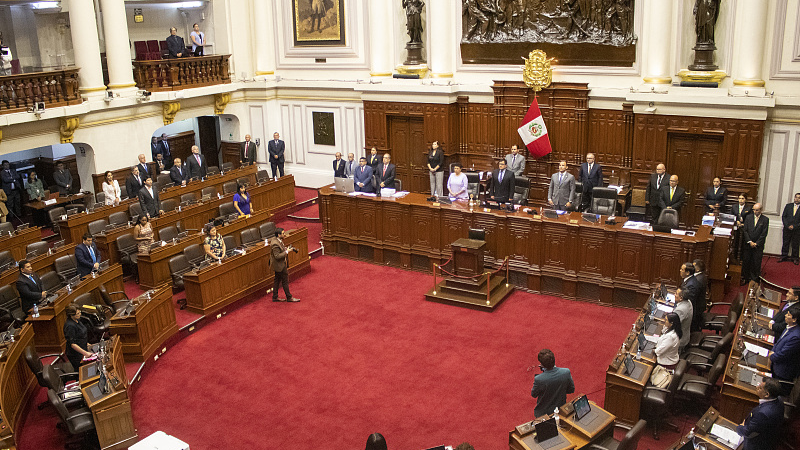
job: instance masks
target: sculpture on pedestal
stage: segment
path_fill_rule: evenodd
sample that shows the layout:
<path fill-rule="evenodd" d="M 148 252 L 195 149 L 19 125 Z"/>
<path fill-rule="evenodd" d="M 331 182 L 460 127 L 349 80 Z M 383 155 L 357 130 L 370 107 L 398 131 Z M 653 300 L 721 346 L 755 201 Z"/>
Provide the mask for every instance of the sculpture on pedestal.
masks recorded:
<path fill-rule="evenodd" d="M 717 20 L 719 16 L 720 0 L 696 0 L 693 11 L 695 18 L 696 46 L 693 49 L 695 53 L 694 63 L 688 67 L 693 71 L 713 71 L 718 68 L 713 62 L 713 53 L 716 49 L 715 45 L 714 32 Z"/>
<path fill-rule="evenodd" d="M 405 65 L 417 65 L 424 64 L 425 60 L 422 57 L 422 34 L 423 30 L 421 16 L 424 3 L 422 0 L 403 0 L 402 5 L 406 12 L 407 22 L 407 30 L 410 40 L 407 44 L 408 56 Z"/>

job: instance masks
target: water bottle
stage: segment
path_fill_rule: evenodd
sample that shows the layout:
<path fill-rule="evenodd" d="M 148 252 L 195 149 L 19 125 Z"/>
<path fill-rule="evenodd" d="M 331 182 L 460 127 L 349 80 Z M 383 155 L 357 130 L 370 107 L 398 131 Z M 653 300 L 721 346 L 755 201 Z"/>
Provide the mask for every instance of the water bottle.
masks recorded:
<path fill-rule="evenodd" d="M 636 360 L 641 360 L 641 349 L 637 349 L 636 358 Z"/>
<path fill-rule="evenodd" d="M 70 293 L 72 292 L 72 289 L 71 284 L 68 283 L 67 286 L 67 292 Z"/>
<path fill-rule="evenodd" d="M 39 312 L 38 305 L 35 304 L 33 310 L 33 312 L 32 317 L 37 318 L 40 316 Z"/>
<path fill-rule="evenodd" d="M 560 424 L 559 409 L 557 408 L 555 408 L 553 413 L 557 427 L 558 428 L 560 428 Z"/>

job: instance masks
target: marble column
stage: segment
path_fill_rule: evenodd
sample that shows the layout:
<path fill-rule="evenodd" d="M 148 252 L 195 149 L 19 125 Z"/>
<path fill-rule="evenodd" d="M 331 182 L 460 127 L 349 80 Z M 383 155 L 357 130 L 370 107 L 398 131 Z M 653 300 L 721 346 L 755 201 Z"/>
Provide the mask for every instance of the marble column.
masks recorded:
<path fill-rule="evenodd" d="M 672 21 L 674 0 L 648 0 L 642 4 L 646 9 L 644 13 L 645 22 L 642 28 L 642 32 L 645 36 L 644 56 L 645 62 L 643 81 L 647 84 L 671 84 L 672 78 L 670 67 L 670 60 L 671 46 L 673 42 L 672 35 Z"/>
<path fill-rule="evenodd" d="M 274 18 L 273 3 L 262 0 L 257 0 L 252 3 L 254 23 L 252 27 L 253 35 L 253 41 L 255 49 L 255 76 L 273 75 L 276 67 L 275 48 L 275 38 L 272 32 L 272 27 L 261 26 L 260 24 L 270 24 L 274 23 Z"/>
<path fill-rule="evenodd" d="M 452 2 L 448 0 L 434 0 L 427 2 L 428 13 L 426 25 L 429 31 L 429 55 L 428 59 L 431 72 L 431 77 L 437 78 L 453 78 L 453 50 L 455 47 L 453 43 L 453 25 L 456 19 L 452 6 Z"/>
<path fill-rule="evenodd" d="M 369 14 L 369 40 L 370 62 L 370 77 L 391 77 L 393 72 L 394 64 L 392 60 L 392 55 L 394 54 L 392 36 L 394 27 L 391 18 L 391 8 L 382 2 L 376 1 L 368 2 Z"/>
<path fill-rule="evenodd" d="M 104 86 L 97 26 L 93 0 L 71 0 L 69 9 L 70 29 L 72 37 L 76 66 L 80 68 L 79 75 L 79 84 L 81 95 L 85 97 L 101 97 L 105 95 L 106 86 Z"/>
<path fill-rule="evenodd" d="M 764 51 L 766 39 L 768 0 L 738 0 L 736 13 L 735 54 L 733 81 L 733 85 L 743 87 L 762 87 L 766 84 L 762 77 Z"/>
<path fill-rule="evenodd" d="M 118 0 L 100 0 L 102 15 L 109 79 L 109 89 L 122 90 L 134 90 L 135 86 L 133 75 L 128 30 L 124 3 Z"/>

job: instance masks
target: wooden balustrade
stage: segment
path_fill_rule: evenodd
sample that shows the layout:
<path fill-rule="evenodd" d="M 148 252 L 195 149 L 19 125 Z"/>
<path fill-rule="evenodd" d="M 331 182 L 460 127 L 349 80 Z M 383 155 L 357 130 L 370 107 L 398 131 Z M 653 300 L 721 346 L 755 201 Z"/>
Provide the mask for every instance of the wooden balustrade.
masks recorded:
<path fill-rule="evenodd" d="M 158 60 L 133 61 L 134 76 L 138 88 L 150 91 L 168 91 L 230 83 L 229 68 L 229 55 L 212 55 L 208 56 Z"/>
<path fill-rule="evenodd" d="M 0 113 L 7 113 L 24 111 L 30 109 L 35 102 L 44 102 L 49 107 L 79 104 L 83 101 L 79 92 L 78 73 L 80 68 L 70 68 L 70 69 L 5 76 L 0 76 Z"/>

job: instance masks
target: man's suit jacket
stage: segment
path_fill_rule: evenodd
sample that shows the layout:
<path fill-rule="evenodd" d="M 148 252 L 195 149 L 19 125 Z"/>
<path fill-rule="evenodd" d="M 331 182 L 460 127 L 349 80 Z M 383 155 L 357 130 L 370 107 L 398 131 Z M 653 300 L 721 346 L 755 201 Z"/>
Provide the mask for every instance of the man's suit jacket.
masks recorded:
<path fill-rule="evenodd" d="M 189 178 L 189 173 L 187 169 L 183 165 L 179 168 L 178 166 L 173 166 L 170 170 L 170 180 L 176 185 L 181 185 L 183 181 L 188 181 L 190 177 Z"/>
<path fill-rule="evenodd" d="M 128 198 L 136 198 L 140 189 L 144 186 L 144 181 L 140 173 L 138 180 L 132 174 L 128 176 L 125 182 Z"/>
<path fill-rule="evenodd" d="M 700 281 L 694 276 L 690 276 L 685 280 L 683 281 L 680 287 L 683 292 L 684 298 L 689 300 L 691 302 L 693 309 L 693 316 L 696 317 L 700 316 L 705 310 L 707 305 L 706 300 L 705 291 Z"/>
<path fill-rule="evenodd" d="M 91 273 L 93 268 L 94 264 L 101 261 L 101 256 L 95 244 L 93 242 L 91 247 L 94 252 L 94 258 L 92 258 L 91 254 L 85 244 L 81 243 L 76 246 L 75 251 L 75 255 L 77 263 L 77 271 L 79 276 L 83 277 Z"/>
<path fill-rule="evenodd" d="M 137 166 L 139 170 L 139 173 L 142 178 L 142 180 L 146 179 L 147 176 L 150 176 L 153 180 L 155 183 L 157 174 L 152 170 L 151 169 L 148 164 L 144 163 L 146 164 L 139 163 Z"/>
<path fill-rule="evenodd" d="M 780 435 L 780 429 L 783 422 L 784 412 L 784 407 L 783 402 L 776 398 L 759 404 L 753 408 L 743 424 L 737 426 L 736 431 L 740 436 L 744 437 L 744 443 L 743 450 L 774 450 L 777 446 Z"/>
<path fill-rule="evenodd" d="M 58 188 L 60 196 L 61 195 L 67 194 L 73 191 L 73 180 L 70 171 L 65 168 L 61 173 L 57 169 L 53 175 L 54 180 Z M 66 187 L 69 186 L 69 188 Z"/>
<path fill-rule="evenodd" d="M 284 245 L 279 238 L 275 237 L 271 241 L 270 265 L 275 272 L 281 272 L 287 269 L 288 265 L 287 262 L 288 252 L 285 245 Z"/>
<path fill-rule="evenodd" d="M 373 174 L 377 169 L 378 165 L 382 163 L 382 157 L 377 154 L 375 155 L 370 154 L 367 158 L 367 165 L 371 167 L 373 171 Z"/>
<path fill-rule="evenodd" d="M 355 191 L 368 192 L 373 192 L 372 179 L 373 172 L 371 166 L 365 165 L 362 170 L 360 166 L 356 168 L 353 175 L 354 181 L 355 186 L 354 187 Z M 363 187 L 359 186 L 358 183 L 364 183 Z"/>
<path fill-rule="evenodd" d="M 23 185 L 22 180 L 20 176 L 15 169 L 11 168 L 8 170 L 0 169 L 0 176 L 2 179 L 2 187 L 6 194 L 11 194 L 12 190 L 12 182 L 14 186 L 13 190 L 20 191 L 23 189 Z"/>
<path fill-rule="evenodd" d="M 775 337 L 779 337 L 787 327 L 785 319 L 786 311 L 788 307 L 788 303 L 779 311 L 774 315 L 773 320 L 773 324 L 771 328 L 773 332 Z"/>
<path fill-rule="evenodd" d="M 207 174 L 207 169 L 208 169 L 205 157 L 204 155 L 198 153 L 197 156 L 199 156 L 200 162 L 197 161 L 196 155 L 192 154 L 187 157 L 185 163 L 186 168 L 189 173 L 189 178 L 205 178 Z"/>
<path fill-rule="evenodd" d="M 787 230 L 790 225 L 793 225 L 795 230 L 800 226 L 800 206 L 797 211 L 796 215 L 793 210 L 794 208 L 794 203 L 788 203 L 785 207 L 782 214 L 782 220 L 784 229 Z"/>
<path fill-rule="evenodd" d="M 386 189 L 387 188 L 394 189 L 395 173 L 396 169 L 394 164 L 390 163 L 386 166 L 385 175 L 384 172 L 384 166 L 382 162 L 378 167 L 376 172 L 375 172 L 377 184 L 375 187 L 376 192 L 381 189 L 380 183 L 384 183 Z"/>
<path fill-rule="evenodd" d="M 569 369 L 564 368 L 555 367 L 535 376 L 531 394 L 532 397 L 537 398 L 537 404 L 534 410 L 535 417 L 539 417 L 553 412 L 555 408 L 563 406 L 566 402 L 566 395 L 575 392 L 575 386 Z"/>
<path fill-rule="evenodd" d="M 594 163 L 592 167 L 591 173 L 589 173 L 588 163 L 582 163 L 579 174 L 579 178 L 582 183 L 584 193 L 591 192 L 594 187 L 603 186 L 603 178 L 602 167 L 600 164 Z"/>
<path fill-rule="evenodd" d="M 757 224 L 755 224 L 755 214 L 750 214 L 745 218 L 744 225 L 744 230 L 743 232 L 745 248 L 749 249 L 751 248 L 748 242 L 754 242 L 757 244 L 755 249 L 763 252 L 769 227 L 769 219 L 763 213 L 760 217 Z"/>
<path fill-rule="evenodd" d="M 794 380 L 800 373 L 800 341 L 800 326 L 795 325 L 794 327 L 790 328 L 781 336 L 776 337 L 776 341 L 773 348 L 773 352 L 770 357 L 772 364 L 772 373 L 778 378 L 784 380 Z"/>
<path fill-rule="evenodd" d="M 705 203 L 708 211 L 713 210 L 714 205 L 718 203 L 720 206 L 720 211 L 724 213 L 724 209 L 727 198 L 728 193 L 726 188 L 721 186 L 715 195 L 714 191 L 714 187 L 711 186 L 707 188 L 705 195 Z"/>
<path fill-rule="evenodd" d="M 670 195 L 671 188 L 668 183 L 667 185 L 663 186 L 661 192 L 661 197 L 659 205 L 662 209 L 669 207 L 676 210 L 680 210 L 684 202 L 685 194 L 685 190 L 680 186 L 676 186 L 671 200 Z"/>
<path fill-rule="evenodd" d="M 151 142 L 151 149 L 152 161 L 156 161 L 157 157 L 157 155 L 161 153 L 161 148 L 160 143 L 161 142 L 157 141 L 155 143 Z"/>
<path fill-rule="evenodd" d="M 670 174 L 665 172 L 661 178 L 660 184 L 659 185 L 658 174 L 656 173 L 651 174 L 650 179 L 646 187 L 646 198 L 652 206 L 657 206 L 660 204 L 661 194 L 661 187 L 669 185 Z"/>
<path fill-rule="evenodd" d="M 575 199 L 575 179 L 573 175 L 565 171 L 563 175 L 563 179 L 561 179 L 561 173 L 559 172 L 554 173 L 551 177 L 551 182 L 548 191 L 548 199 L 553 201 L 554 205 L 565 205 L 568 203 L 574 203 Z"/>
<path fill-rule="evenodd" d="M 171 35 L 166 38 L 169 56 L 171 58 L 178 58 L 177 54 L 180 53 L 184 56 L 186 56 L 187 52 L 184 40 L 181 36 L 175 35 Z"/>
<path fill-rule="evenodd" d="M 283 140 L 278 140 L 277 143 L 274 139 L 269 141 L 268 146 L 269 159 L 271 163 L 285 163 L 284 151 L 285 153 L 285 144 Z M 276 160 L 275 156 L 279 156 Z"/>
<path fill-rule="evenodd" d="M 739 221 L 743 223 L 745 218 L 752 213 L 752 206 L 745 203 L 744 207 L 740 207 L 738 202 L 732 206 L 731 210 L 731 214 L 735 215 Z"/>
<path fill-rule="evenodd" d="M 34 281 L 24 274 L 20 273 L 15 285 L 20 296 L 22 310 L 27 314 L 30 309 L 42 299 L 42 292 L 43 292 L 41 280 L 37 274 L 32 274 Z"/>
<path fill-rule="evenodd" d="M 502 200 L 509 201 L 513 199 L 515 183 L 515 178 L 513 173 L 506 168 L 501 181 L 499 177 L 500 169 L 497 169 L 492 172 L 491 189 L 489 194 L 497 200 L 504 201 Z"/>
<path fill-rule="evenodd" d="M 354 159 L 353 162 L 349 160 L 345 161 L 345 176 L 348 177 L 353 177 L 354 173 L 358 168 L 359 166 L 359 162 Z"/>
<path fill-rule="evenodd" d="M 517 155 L 507 154 L 505 158 L 507 166 L 507 169 L 512 171 L 517 176 L 522 175 L 523 171 L 524 173 L 526 159 L 522 154 L 518 153 Z"/>
<path fill-rule="evenodd" d="M 341 159 L 339 160 L 334 159 L 332 163 L 332 165 L 334 172 L 334 177 L 343 178 L 345 177 L 345 161 Z"/>
<path fill-rule="evenodd" d="M 168 141 L 161 140 L 158 144 L 159 146 L 159 151 L 162 155 L 162 160 L 167 168 L 172 163 L 171 152 Z"/>
<path fill-rule="evenodd" d="M 255 163 L 256 159 L 256 155 L 257 147 L 253 141 L 248 142 L 244 141 L 240 148 L 240 160 L 246 164 Z"/>
<path fill-rule="evenodd" d="M 138 195 L 140 206 L 144 214 L 149 214 L 151 218 L 159 216 L 160 207 L 160 203 L 158 191 L 153 187 L 153 196 L 151 196 L 146 187 L 143 187 L 139 190 Z"/>

